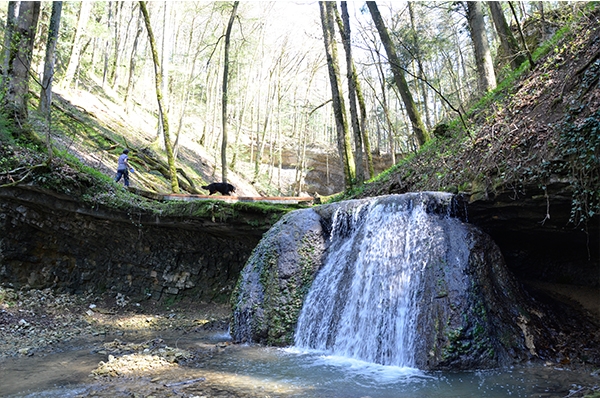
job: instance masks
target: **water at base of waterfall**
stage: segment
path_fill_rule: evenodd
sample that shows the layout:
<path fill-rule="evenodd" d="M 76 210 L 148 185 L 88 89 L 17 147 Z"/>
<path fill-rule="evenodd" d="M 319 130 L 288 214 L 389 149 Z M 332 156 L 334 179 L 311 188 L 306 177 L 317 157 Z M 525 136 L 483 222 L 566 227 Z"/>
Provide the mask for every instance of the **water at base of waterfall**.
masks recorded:
<path fill-rule="evenodd" d="M 234 345 L 213 354 L 197 366 L 189 365 L 173 369 L 150 371 L 141 376 L 125 376 L 99 380 L 84 374 L 79 382 L 75 377 L 64 382 L 49 382 L 45 385 L 31 385 L 28 391 L 20 392 L 0 391 L 0 397 L 175 397 L 251 397 L 255 398 L 276 397 L 296 398 L 361 397 L 405 398 L 424 397 L 567 397 L 581 388 L 600 384 L 598 377 L 583 371 L 570 371 L 554 366 L 522 366 L 505 369 L 463 372 L 424 372 L 410 368 L 378 365 L 344 357 L 329 355 L 314 351 L 307 352 L 292 348 L 285 349 L 248 345 Z M 40 360 L 28 358 L 18 360 L 18 369 L 9 369 L 4 379 L 26 379 L 33 374 L 42 374 Z M 58 367 L 66 369 L 80 365 L 84 357 L 98 356 L 87 352 Z M 169 383 L 187 381 L 192 383 L 169 386 Z M 193 380 L 200 377 L 205 380 Z M 62 353 L 55 356 L 66 356 Z"/>

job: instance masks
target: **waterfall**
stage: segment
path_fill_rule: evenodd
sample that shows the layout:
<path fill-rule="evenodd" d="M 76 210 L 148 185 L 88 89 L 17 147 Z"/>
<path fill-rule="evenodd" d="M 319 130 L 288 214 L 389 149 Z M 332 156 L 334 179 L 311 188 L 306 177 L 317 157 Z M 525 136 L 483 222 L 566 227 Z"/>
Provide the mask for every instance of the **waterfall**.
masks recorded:
<path fill-rule="evenodd" d="M 316 350 L 384 365 L 415 367 L 415 348 L 418 338 L 417 318 L 422 304 L 421 276 L 424 270 L 439 265 L 467 265 L 469 252 L 464 243 L 465 232 L 460 221 L 449 217 L 451 195 L 442 193 L 420 193 L 377 198 L 367 202 L 358 202 L 351 206 L 337 209 L 333 218 L 329 246 L 324 264 L 313 282 L 300 314 L 294 339 L 296 347 Z"/>

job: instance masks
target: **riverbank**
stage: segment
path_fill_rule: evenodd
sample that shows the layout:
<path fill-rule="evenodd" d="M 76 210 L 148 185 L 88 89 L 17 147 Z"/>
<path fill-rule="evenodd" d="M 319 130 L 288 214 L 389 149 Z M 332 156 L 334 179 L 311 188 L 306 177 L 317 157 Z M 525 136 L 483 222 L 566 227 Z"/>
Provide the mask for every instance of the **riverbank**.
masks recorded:
<path fill-rule="evenodd" d="M 15 290 L 0 286 L 0 375 L 4 377 L 0 383 L 0 397 L 23 397 L 33 394 L 37 397 L 184 397 L 182 389 L 194 384 L 194 395 L 204 397 L 260 397 L 264 394 L 259 390 L 231 387 L 225 379 L 196 367 L 217 354 L 240 346 L 231 346 L 227 332 L 230 312 L 229 305 L 180 302 L 168 305 L 149 300 L 141 304 L 130 301 L 122 295 L 109 296 L 56 294 L 49 289 Z"/>

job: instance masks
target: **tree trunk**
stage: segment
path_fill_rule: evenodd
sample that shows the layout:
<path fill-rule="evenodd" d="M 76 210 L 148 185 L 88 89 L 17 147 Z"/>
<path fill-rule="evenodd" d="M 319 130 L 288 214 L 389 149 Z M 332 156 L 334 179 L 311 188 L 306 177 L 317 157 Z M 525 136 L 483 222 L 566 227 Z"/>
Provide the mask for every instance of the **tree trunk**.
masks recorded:
<path fill-rule="evenodd" d="M 345 187 L 348 189 L 352 187 L 355 177 L 355 169 L 354 158 L 352 152 L 345 110 L 344 100 L 342 96 L 340 75 L 337 54 L 337 50 L 334 39 L 334 12 L 333 7 L 336 7 L 335 3 L 324 1 L 319 2 L 326 55 L 332 94 L 332 102 L 336 124 L 338 150 L 344 167 L 345 183 Z"/>
<path fill-rule="evenodd" d="M 490 11 L 494 25 L 500 39 L 501 45 L 506 55 L 510 61 L 513 69 L 517 69 L 526 59 L 519 49 L 518 43 L 513 34 L 507 22 L 502 9 L 502 3 L 498 1 L 487 1 Z"/>
<path fill-rule="evenodd" d="M 383 71 L 383 64 L 380 56 L 378 51 L 377 54 L 376 68 L 378 73 L 379 79 L 379 83 L 381 90 L 381 100 L 379 100 L 379 97 L 376 97 L 380 104 L 388 129 L 390 140 L 390 146 L 391 166 L 396 164 L 396 150 L 394 147 L 394 125 L 390 116 L 390 109 L 388 99 L 385 75 Z M 381 135 L 379 141 L 378 146 L 379 148 L 381 145 Z M 381 130 L 377 133 L 381 134 Z"/>
<path fill-rule="evenodd" d="M 349 99 L 351 122 L 354 136 L 355 148 L 355 153 L 356 183 L 361 185 L 364 181 L 363 142 L 361 132 L 361 126 L 359 121 L 357 105 L 357 79 L 352 56 L 351 43 L 351 35 L 350 20 L 346 1 L 341 1 L 342 18 L 341 22 L 338 15 L 338 23 L 346 58 L 348 89 L 348 95 Z M 335 8 L 336 12 L 337 17 L 337 8 Z"/>
<path fill-rule="evenodd" d="M 427 127 L 429 128 L 432 126 L 430 114 L 428 104 L 428 92 L 425 84 L 426 80 L 422 59 L 421 48 L 419 41 L 417 30 L 415 23 L 415 19 L 413 7 L 414 2 L 407 2 L 411 24 L 411 28 L 413 36 L 413 40 L 415 49 L 415 54 L 414 54 L 418 69 L 418 73 L 417 76 L 419 80 L 417 87 L 420 87 L 423 99 L 423 109 L 425 113 L 425 119 Z"/>
<path fill-rule="evenodd" d="M 171 144 L 169 134 L 169 126 L 167 114 L 163 104 L 162 83 L 162 77 L 156 43 L 150 22 L 150 18 L 148 12 L 145 1 L 139 1 L 141 11 L 143 15 L 148 34 L 149 41 L 153 58 L 155 73 L 155 81 L 156 95 L 158 104 L 160 121 L 162 126 L 165 146 L 170 175 L 172 192 L 175 193 L 179 193 L 179 187 L 176 168 Z"/>
<path fill-rule="evenodd" d="M 222 135 L 221 154 L 222 182 L 227 182 L 227 120 L 228 84 L 229 56 L 230 38 L 233 25 L 235 19 L 239 1 L 235 1 L 232 10 L 225 35 L 223 75 L 222 92 Z"/>
<path fill-rule="evenodd" d="M 163 11 L 162 32 L 161 53 L 161 71 L 163 78 L 162 82 L 163 86 L 162 89 L 164 98 L 163 103 L 165 107 L 164 111 L 168 114 L 171 107 L 171 96 L 169 92 L 169 66 L 173 44 L 170 35 L 171 31 L 169 28 L 170 23 L 169 23 L 172 5 L 171 1 L 165 1 Z"/>
<path fill-rule="evenodd" d="M 114 30 L 113 51 L 114 49 L 112 64 L 110 72 L 110 77 L 109 79 L 111 88 L 116 89 L 116 87 L 119 75 L 120 56 L 121 42 L 121 38 L 126 44 L 128 37 L 128 26 L 126 29 L 125 35 L 121 35 L 121 30 L 123 15 L 123 6 L 125 2 L 119 1 L 115 7 Z"/>
<path fill-rule="evenodd" d="M 10 62 L 8 71 L 7 94 L 5 100 L 4 109 L 9 115 L 17 120 L 22 122 L 26 120 L 28 116 L 29 77 L 32 59 L 33 48 L 35 36 L 40 10 L 40 1 L 23 1 L 20 4 L 16 28 L 11 41 L 11 54 L 9 60 Z"/>
<path fill-rule="evenodd" d="M 52 7 L 52 11 L 49 28 L 44 67 L 44 71 L 40 98 L 39 110 L 43 113 L 50 112 L 50 107 L 52 99 L 52 81 L 54 76 L 55 51 L 60 25 L 63 1 L 54 1 Z"/>
<path fill-rule="evenodd" d="M 66 88 L 70 86 L 72 81 L 79 66 L 81 51 L 84 43 L 82 39 L 85 34 L 85 30 L 91 11 L 93 5 L 93 1 L 82 1 L 77 25 L 76 33 L 74 38 L 70 56 L 67 66 L 65 75 L 61 83 L 62 88 Z"/>
<path fill-rule="evenodd" d="M 111 38 L 107 37 L 104 44 L 103 59 L 103 75 L 102 86 L 104 89 L 107 78 L 108 72 L 109 51 L 110 45 L 110 39 Z M 108 18 L 107 22 L 108 26 L 108 31 L 110 32 L 113 22 L 112 1 L 108 1 Z"/>
<path fill-rule="evenodd" d="M 367 4 L 380 37 L 387 54 L 391 69 L 394 76 L 394 80 L 404 104 L 414 132 L 415 138 L 419 146 L 423 145 L 429 138 L 429 135 L 423 123 L 419 112 L 410 91 L 393 44 L 383 20 L 379 12 L 377 5 L 374 1 L 367 1 Z"/>
<path fill-rule="evenodd" d="M 126 88 L 124 101 L 127 105 L 130 98 L 134 80 L 135 75 L 135 71 L 137 51 L 140 36 L 142 31 L 141 20 L 140 16 L 141 12 L 134 7 L 132 12 L 135 16 L 136 12 L 139 16 L 136 18 L 137 22 L 136 32 L 131 51 L 129 63 L 129 71 L 127 83 L 127 88 Z"/>
<path fill-rule="evenodd" d="M 522 44 L 523 48 L 524 48 L 528 58 L 530 64 L 530 68 L 532 68 L 536 65 L 532 57 L 532 55 L 529 49 L 522 30 L 521 25 L 517 17 L 516 12 L 513 5 L 511 1 L 508 1 L 509 6 L 514 17 Z"/>
<path fill-rule="evenodd" d="M 358 77 L 355 66 L 353 64 L 356 91 L 360 112 L 360 120 L 362 136 L 362 140 L 364 147 L 364 151 L 366 155 L 367 161 L 367 167 L 369 174 L 369 178 L 374 178 L 374 168 L 370 142 L 369 132 L 367 126 L 367 116 L 366 105 L 364 97 Z"/>
<path fill-rule="evenodd" d="M 479 92 L 483 94 L 496 88 L 496 79 L 490 50 L 486 34 L 481 2 L 475 1 L 467 1 L 467 21 L 474 48 L 476 66 L 478 74 L 478 86 Z"/>
<path fill-rule="evenodd" d="M 7 20 L 5 31 L 2 71 L 2 78 L 0 90 L 0 94 L 3 98 L 7 88 L 9 67 L 11 63 L 11 45 L 13 33 L 15 29 L 17 21 L 18 5 L 19 1 L 8 1 Z"/>

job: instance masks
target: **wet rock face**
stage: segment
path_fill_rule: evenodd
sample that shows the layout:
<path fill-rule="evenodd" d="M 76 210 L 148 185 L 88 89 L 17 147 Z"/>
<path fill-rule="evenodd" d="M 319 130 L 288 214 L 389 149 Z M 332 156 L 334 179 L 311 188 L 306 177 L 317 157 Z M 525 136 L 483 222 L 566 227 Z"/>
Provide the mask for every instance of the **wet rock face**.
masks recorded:
<path fill-rule="evenodd" d="M 526 310 L 531 309 L 532 305 L 505 267 L 503 258 L 498 248 L 489 236 L 472 226 L 465 224 L 468 249 L 468 262 L 464 265 L 449 264 L 444 262 L 426 268 L 422 280 L 422 292 L 416 348 L 416 364 L 421 369 L 453 369 L 492 368 L 526 359 L 535 354 L 535 344 L 529 342 L 531 326 Z"/>
<path fill-rule="evenodd" d="M 521 280 L 529 280 L 596 287 L 600 287 L 600 218 L 597 214 L 586 224 L 575 225 L 570 221 L 572 209 L 572 188 L 564 183 L 556 182 L 547 186 L 547 193 L 535 185 L 524 186 L 518 191 L 506 191 L 495 195 L 489 194 L 483 199 L 465 199 L 465 207 L 468 211 L 468 220 L 490 235 L 502 251 L 506 263 L 511 272 Z"/>
<path fill-rule="evenodd" d="M 209 221 L 183 221 L 175 219 L 88 209 L 70 200 L 52 194 L 14 188 L 2 191 L 0 199 L 0 281 L 19 287 L 26 285 L 35 288 L 51 287 L 74 293 L 80 293 L 90 290 L 100 294 L 109 291 L 119 292 L 134 299 L 159 298 L 163 296 L 191 296 L 203 301 L 227 301 L 242 267 L 259 240 L 261 231 L 241 234 L 236 227 L 211 226 Z"/>
<path fill-rule="evenodd" d="M 446 216 L 443 207 L 429 206 L 437 203 L 429 201 L 425 206 L 429 212 L 443 214 L 433 218 L 440 225 L 426 230 L 431 233 L 430 239 L 417 239 L 427 244 L 426 255 L 418 260 L 424 267 L 418 281 L 415 298 L 416 308 L 410 310 L 416 315 L 412 367 L 428 370 L 453 369 L 493 368 L 533 358 L 545 358 L 551 356 L 555 345 L 553 337 L 561 328 L 556 326 L 552 332 L 547 327 L 547 321 L 556 319 L 548 309 L 541 307 L 526 294 L 506 267 L 500 250 L 489 236 L 474 226 Z M 338 203 L 290 213 L 265 235 L 242 272 L 232 299 L 233 316 L 231 331 L 234 340 L 284 346 L 294 344 L 294 335 L 303 302 L 316 275 L 327 270 L 322 264 L 328 257 L 328 252 L 342 246 L 331 242 L 333 216 L 339 207 L 348 215 L 367 214 L 363 206 L 369 199 Z M 375 233 L 370 230 L 352 237 L 354 250 L 339 261 L 359 259 L 359 248 L 370 251 L 361 243 Z M 328 343 L 310 348 L 329 349 L 341 320 L 338 316 L 328 329 Z M 349 237 L 353 222 L 339 226 L 344 232 L 338 235 L 344 238 Z M 332 293 L 318 297 L 338 299 L 345 293 Z M 410 202 L 416 202 L 420 197 L 412 195 Z M 385 249 L 395 257 L 396 249 Z M 385 197 L 380 203 L 394 201 Z M 410 256 L 421 257 L 418 251 Z M 352 221 L 359 221 L 361 217 L 353 217 Z M 404 227 L 398 226 L 399 233 Z"/>

